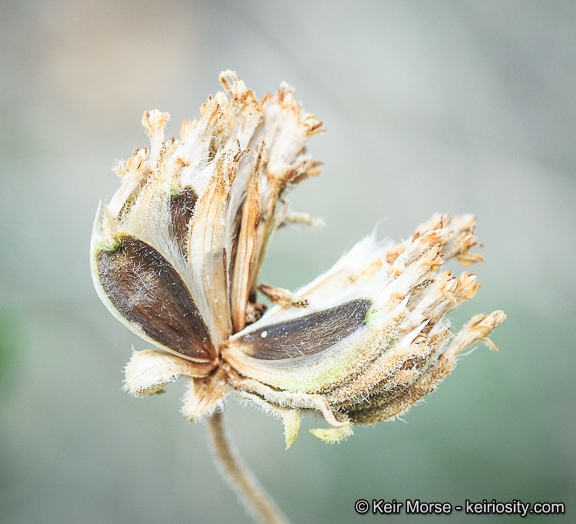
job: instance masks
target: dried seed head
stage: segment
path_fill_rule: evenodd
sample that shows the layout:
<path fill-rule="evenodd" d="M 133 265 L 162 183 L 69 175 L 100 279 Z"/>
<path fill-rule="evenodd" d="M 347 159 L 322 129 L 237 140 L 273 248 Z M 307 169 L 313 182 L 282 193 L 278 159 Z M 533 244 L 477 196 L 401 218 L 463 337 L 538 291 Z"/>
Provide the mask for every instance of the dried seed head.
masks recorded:
<path fill-rule="evenodd" d="M 183 122 L 179 139 L 163 139 L 168 114 L 157 111 L 145 112 L 142 121 L 152 144 L 116 166 L 122 185 L 109 204 L 98 213 L 92 239 L 92 273 L 99 295 L 115 316 L 158 349 L 135 353 L 126 368 L 126 387 L 134 396 L 160 392 L 165 384 L 182 375 L 191 379 L 182 413 L 192 421 L 221 408 L 227 393 L 234 392 L 284 421 L 287 448 L 295 441 L 300 428 L 300 410 L 316 410 L 331 427 L 312 431 L 320 440 L 338 441 L 352 434 L 352 424 L 369 424 L 396 417 L 428 394 L 452 370 L 455 359 L 463 350 L 487 339 L 489 332 L 506 318 L 502 312 L 476 316 L 452 339 L 447 314 L 477 293 L 476 276 L 466 272 L 457 277 L 441 268 L 452 257 L 467 266 L 483 259 L 469 250 L 478 246 L 473 216 L 435 215 L 406 241 L 396 245 L 380 242 L 372 235 L 359 242 L 328 271 L 295 293 L 257 282 L 268 243 L 277 227 L 295 222 L 319 226 L 322 222 L 302 213 L 291 213 L 285 201 L 286 189 L 319 172 L 319 163 L 311 160 L 304 145 L 308 137 L 323 130 L 314 115 L 303 113 L 287 84 L 260 102 L 229 70 L 219 77 L 225 90 L 203 103 L 200 120 Z M 258 289 L 275 304 L 270 310 L 256 300 Z"/>

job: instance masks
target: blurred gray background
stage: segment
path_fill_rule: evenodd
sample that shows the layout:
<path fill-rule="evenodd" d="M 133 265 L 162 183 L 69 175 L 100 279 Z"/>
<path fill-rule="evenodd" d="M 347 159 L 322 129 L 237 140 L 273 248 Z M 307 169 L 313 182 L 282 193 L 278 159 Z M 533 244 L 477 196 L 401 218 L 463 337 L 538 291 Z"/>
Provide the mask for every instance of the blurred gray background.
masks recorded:
<path fill-rule="evenodd" d="M 275 239 L 261 280 L 294 289 L 320 273 L 380 221 L 379 234 L 402 240 L 434 212 L 475 213 L 486 262 L 474 267 L 484 288 L 452 318 L 457 328 L 475 313 L 504 309 L 509 318 L 493 335 L 499 354 L 482 347 L 460 361 L 458 368 L 427 401 L 397 421 L 359 429 L 343 445 L 325 445 L 306 432 L 318 422 L 308 419 L 294 448 L 284 451 L 281 423 L 231 399 L 225 417 L 241 454 L 293 522 L 347 522 L 384 520 L 353 513 L 356 498 L 416 499 L 463 504 L 465 500 L 561 501 L 573 518 L 576 501 L 574 272 L 576 191 L 576 3 L 571 1 L 347 2 L 196 1 L 136 2 L 50 0 L 0 3 L 0 521 L 8 523 L 57 523 L 250 522 L 212 464 L 202 424 L 188 424 L 179 413 L 183 384 L 169 386 L 166 396 L 132 400 L 120 388 L 131 347 L 148 348 L 112 317 L 96 297 L 89 274 L 88 249 L 93 218 L 100 199 L 108 201 L 120 183 L 109 167 L 148 142 L 139 122 L 143 111 L 156 108 L 172 113 L 168 131 L 175 135 L 182 119 L 195 117 L 202 102 L 219 89 L 218 72 L 231 67 L 261 97 L 285 80 L 294 86 L 303 106 L 323 120 L 328 133 L 311 138 L 310 151 L 325 163 L 323 175 L 300 185 L 290 196 L 294 209 L 325 218 L 325 230 L 281 231 Z M 456 513 L 445 521 L 508 522 L 518 517 L 469 517 Z M 532 517 L 532 522 L 558 521 L 561 517 Z M 423 521 L 403 515 L 386 521 Z"/>

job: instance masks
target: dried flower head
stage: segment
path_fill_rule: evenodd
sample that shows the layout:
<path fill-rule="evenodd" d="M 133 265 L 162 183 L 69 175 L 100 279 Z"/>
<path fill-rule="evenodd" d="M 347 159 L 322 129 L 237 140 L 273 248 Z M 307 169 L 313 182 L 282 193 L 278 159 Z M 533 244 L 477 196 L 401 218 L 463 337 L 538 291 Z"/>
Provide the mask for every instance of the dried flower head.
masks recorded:
<path fill-rule="evenodd" d="M 156 348 L 134 353 L 126 369 L 126 386 L 132 395 L 155 394 L 180 375 L 190 379 L 182 413 L 194 421 L 221 408 L 227 394 L 235 393 L 283 419 L 288 448 L 297 438 L 303 409 L 320 413 L 330 427 L 311 431 L 324 441 L 338 441 L 352 434 L 352 424 L 371 424 L 396 417 L 427 395 L 450 373 L 460 352 L 482 341 L 492 345 L 486 335 L 506 317 L 501 311 L 475 317 L 454 337 L 445 315 L 475 294 L 480 286 L 471 272 L 455 276 L 441 266 L 453 257 L 466 266 L 483 259 L 469 250 L 477 245 L 474 217 L 438 215 L 417 229 L 410 239 L 397 245 L 377 240 L 373 234 L 358 243 L 329 270 L 295 293 L 257 282 L 265 252 L 275 230 L 288 222 L 315 224 L 319 221 L 300 213 L 291 214 L 284 199 L 286 190 L 303 180 L 319 174 L 318 163 L 311 160 L 304 145 L 308 137 L 323 130 L 313 114 L 303 113 L 287 84 L 260 102 L 229 70 L 219 77 L 225 90 L 203 103 L 200 119 L 183 123 L 179 139 L 164 139 L 164 129 L 170 115 L 157 111 L 145 112 L 142 122 L 151 140 L 151 149 L 137 149 L 129 160 L 116 166 L 123 183 L 108 205 L 99 211 L 94 227 L 91 250 L 92 275 L 100 297 L 117 318 Z M 258 289 L 275 305 L 268 310 L 257 298 Z"/>

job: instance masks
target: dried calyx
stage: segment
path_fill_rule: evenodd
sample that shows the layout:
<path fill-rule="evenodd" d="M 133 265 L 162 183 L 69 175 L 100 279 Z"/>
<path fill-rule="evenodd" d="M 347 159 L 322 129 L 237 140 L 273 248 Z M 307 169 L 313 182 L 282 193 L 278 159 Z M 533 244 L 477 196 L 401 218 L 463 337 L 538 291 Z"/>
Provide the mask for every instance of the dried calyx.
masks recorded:
<path fill-rule="evenodd" d="M 320 440 L 338 441 L 352 434 L 352 424 L 370 424 L 396 417 L 428 394 L 451 370 L 458 354 L 482 341 L 506 316 L 500 311 L 475 317 L 454 337 L 445 315 L 475 294 L 479 286 L 474 275 L 466 272 L 456 277 L 441 267 L 451 257 L 468 266 L 482 259 L 469 250 L 477 245 L 473 217 L 438 215 L 419 228 L 408 241 L 395 245 L 369 236 L 355 245 L 331 269 L 295 293 L 257 282 L 267 246 L 277 228 L 286 223 L 321 224 L 304 213 L 290 213 L 284 198 L 286 190 L 306 178 L 319 175 L 319 163 L 312 160 L 304 147 L 308 137 L 323 130 L 314 115 L 303 113 L 287 84 L 260 102 L 229 70 L 219 77 L 226 91 L 204 102 L 199 120 L 183 123 L 179 139 L 164 139 L 168 114 L 154 111 L 143 114 L 143 124 L 151 140 L 151 149 L 138 149 L 126 163 L 116 166 L 123 183 L 110 203 L 98 213 L 92 240 L 92 273 L 99 295 L 114 315 L 157 349 L 135 352 L 126 369 L 126 386 L 133 395 L 155 394 L 179 375 L 191 378 L 182 413 L 192 421 L 220 409 L 229 392 L 249 400 L 284 420 L 287 447 L 295 441 L 300 427 L 300 414 L 304 409 L 320 413 L 330 427 L 312 431 Z M 256 295 L 259 289 L 275 305 L 267 311 Z"/>

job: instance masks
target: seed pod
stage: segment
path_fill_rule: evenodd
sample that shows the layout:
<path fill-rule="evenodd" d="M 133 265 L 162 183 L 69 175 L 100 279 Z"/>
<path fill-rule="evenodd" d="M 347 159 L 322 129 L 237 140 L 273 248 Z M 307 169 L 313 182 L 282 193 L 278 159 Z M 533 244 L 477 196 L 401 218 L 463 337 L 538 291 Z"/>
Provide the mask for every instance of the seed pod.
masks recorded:
<path fill-rule="evenodd" d="M 221 408 L 228 393 L 237 394 L 284 420 L 287 448 L 297 439 L 301 410 L 316 410 L 331 427 L 312 431 L 320 440 L 337 441 L 352 434 L 352 424 L 370 424 L 396 417 L 432 391 L 451 370 L 457 355 L 485 338 L 506 317 L 501 311 L 474 317 L 453 340 L 446 314 L 477 293 L 476 276 L 466 272 L 456 277 L 441 267 L 451 257 L 468 266 L 483 259 L 469 250 L 477 245 L 474 217 L 436 215 L 403 244 L 382 243 L 372 235 L 359 242 L 329 270 L 295 293 L 257 282 L 266 249 L 276 229 L 285 223 L 321 224 L 304 213 L 291 213 L 285 199 L 287 189 L 319 172 L 319 163 L 310 159 L 305 146 L 308 137 L 323 130 L 314 115 L 303 113 L 287 84 L 261 101 L 229 70 L 219 77 L 226 92 L 209 98 L 201 108 L 201 119 L 183 123 L 179 139 L 163 139 L 168 114 L 157 111 L 145 112 L 142 121 L 151 142 L 150 149 L 140 149 L 116 168 L 122 184 L 108 205 L 101 208 L 95 222 L 91 247 L 91 268 L 99 296 L 116 317 L 155 348 L 134 354 L 126 369 L 126 387 L 134 396 L 155 393 L 180 375 L 191 380 L 182 413 L 193 421 Z M 276 305 L 267 310 L 258 300 L 258 289 Z"/>

